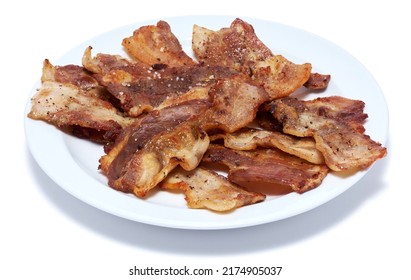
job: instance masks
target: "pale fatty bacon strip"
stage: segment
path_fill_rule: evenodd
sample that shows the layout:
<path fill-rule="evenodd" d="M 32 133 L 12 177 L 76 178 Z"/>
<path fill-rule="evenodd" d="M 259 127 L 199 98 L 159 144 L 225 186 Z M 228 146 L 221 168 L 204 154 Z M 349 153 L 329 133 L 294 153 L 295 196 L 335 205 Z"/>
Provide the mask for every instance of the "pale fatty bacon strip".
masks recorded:
<path fill-rule="evenodd" d="M 224 140 L 224 146 L 231 149 L 238 150 L 254 150 L 259 147 L 270 148 L 277 148 L 287 153 L 291 154 L 315 164 L 324 164 L 324 159 L 321 153 L 317 150 L 314 139 L 310 137 L 301 138 L 289 135 L 276 131 L 269 131 L 260 129 L 244 128 L 233 133 L 218 134 L 210 136 L 211 141 L 222 139 Z"/>
<path fill-rule="evenodd" d="M 386 148 L 382 147 L 380 143 L 374 141 L 367 135 L 363 133 L 364 129 L 362 123 L 366 117 L 359 108 L 363 108 L 362 101 L 353 101 L 349 99 L 341 97 L 333 97 L 324 99 L 320 98 L 310 101 L 304 101 L 293 98 L 285 98 L 274 101 L 271 103 L 273 115 L 277 120 L 281 122 L 285 133 L 301 137 L 314 137 L 317 149 L 323 154 L 326 163 L 329 168 L 335 171 L 351 170 L 356 169 L 364 169 L 368 167 L 377 160 L 386 155 Z M 345 104 L 361 104 L 353 107 L 344 105 Z M 335 103 L 329 102 L 339 100 Z"/>
<path fill-rule="evenodd" d="M 160 183 L 159 187 L 164 189 L 175 190 L 181 190 L 184 192 L 186 201 L 189 208 L 202 208 L 220 212 L 230 211 L 243 206 L 257 203 L 265 199 L 265 195 L 260 193 L 248 191 L 233 183 L 228 181 L 224 176 L 220 175 L 214 171 L 206 169 L 203 167 L 198 167 L 191 171 L 187 171 L 177 167 L 167 178 Z"/>
<path fill-rule="evenodd" d="M 135 30 L 132 36 L 123 39 L 122 44 L 128 54 L 134 59 L 142 62 L 148 65 L 161 64 L 165 64 L 172 67 L 175 66 L 183 66 L 196 65 L 197 63 L 183 51 L 182 47 L 176 36 L 172 32 L 168 23 L 164 21 L 160 21 L 155 25 L 151 25 L 143 26 Z"/>
<path fill-rule="evenodd" d="M 228 179 L 240 185 L 243 183 L 252 182 L 257 183 L 261 182 L 279 185 L 288 187 L 295 192 L 302 193 L 311 189 L 315 188 L 321 184 L 328 172 L 328 168 L 324 165 L 315 165 L 292 155 L 283 152 L 277 149 L 259 149 L 251 151 L 238 151 L 226 148 L 222 146 L 211 144 L 203 158 L 203 162 L 223 164 L 229 168 Z"/>

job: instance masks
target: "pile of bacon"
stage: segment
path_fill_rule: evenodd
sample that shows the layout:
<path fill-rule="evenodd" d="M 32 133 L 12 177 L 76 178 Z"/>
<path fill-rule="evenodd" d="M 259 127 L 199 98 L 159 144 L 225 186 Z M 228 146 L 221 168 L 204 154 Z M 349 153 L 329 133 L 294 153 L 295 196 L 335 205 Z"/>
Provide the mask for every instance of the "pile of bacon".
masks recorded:
<path fill-rule="evenodd" d="M 32 99 L 30 118 L 48 122 L 76 136 L 103 143 L 105 155 L 101 156 L 99 168 L 107 178 L 110 187 L 142 198 L 154 188 L 180 190 L 184 192 L 188 207 L 225 211 L 262 201 L 267 196 L 252 187 L 258 185 L 267 184 L 272 188 L 302 193 L 319 186 L 329 171 L 362 170 L 386 155 L 386 149 L 366 135 L 363 125 L 366 117 L 363 101 L 334 96 L 305 101 L 288 96 L 300 88 L 319 90 L 327 87 L 330 76 L 311 72 L 311 64 L 295 64 L 280 55 L 276 55 L 260 41 L 251 25 L 236 18 L 229 27 L 214 31 L 194 25 L 192 43 L 195 59 L 188 56 L 166 22 L 160 21 L 155 25 L 144 26 L 134 31 L 132 37 L 124 38 L 122 44 L 129 57 L 106 54 L 91 55 L 92 47 L 85 49 L 81 65 L 53 66 L 48 60 L 44 62 L 41 87 Z M 222 165 L 228 175 L 221 175 Z"/>

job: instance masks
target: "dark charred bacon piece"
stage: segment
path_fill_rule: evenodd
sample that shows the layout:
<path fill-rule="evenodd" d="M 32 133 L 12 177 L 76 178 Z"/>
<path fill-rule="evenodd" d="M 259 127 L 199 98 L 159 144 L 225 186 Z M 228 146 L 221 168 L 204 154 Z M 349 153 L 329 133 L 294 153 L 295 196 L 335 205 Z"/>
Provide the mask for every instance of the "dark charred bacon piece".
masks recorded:
<path fill-rule="evenodd" d="M 364 131 L 363 123 L 367 115 L 363 113 L 364 103 L 360 101 L 352 100 L 341 97 L 329 97 L 325 98 L 318 98 L 311 101 L 304 101 L 293 98 L 285 98 L 274 101 L 270 104 L 273 115 L 283 126 L 283 130 L 285 133 L 301 137 L 314 137 L 317 149 L 321 151 L 329 168 L 336 171 L 355 169 L 363 169 L 368 167 L 378 159 L 384 157 L 386 153 L 386 149 L 363 133 Z"/>
<path fill-rule="evenodd" d="M 248 191 L 233 183 L 227 180 L 224 176 L 220 175 L 214 171 L 202 167 L 198 167 L 191 171 L 187 171 L 177 167 L 169 176 L 160 183 L 159 187 L 172 190 L 181 190 L 184 192 L 188 207 L 193 208 L 204 208 L 220 212 L 230 211 L 236 208 L 256 203 L 265 200 L 265 195 L 260 193 Z"/>
<path fill-rule="evenodd" d="M 324 165 L 315 165 L 307 162 L 299 158 L 275 149 L 259 149 L 252 151 L 239 151 L 226 148 L 222 146 L 211 144 L 203 158 L 204 162 L 218 163 L 225 165 L 229 168 L 228 179 L 238 184 L 246 182 L 263 182 L 281 185 L 290 187 L 294 192 L 302 193 L 318 186 L 328 173 L 328 168 Z"/>
<path fill-rule="evenodd" d="M 183 51 L 180 43 L 176 37 L 172 32 L 168 23 L 164 21 L 160 21 L 155 25 L 149 25 L 141 27 L 134 31 L 132 37 L 124 38 L 122 44 L 128 54 L 134 59 L 142 62 L 148 65 L 165 64 L 171 67 L 180 66 L 190 66 L 198 64 Z"/>

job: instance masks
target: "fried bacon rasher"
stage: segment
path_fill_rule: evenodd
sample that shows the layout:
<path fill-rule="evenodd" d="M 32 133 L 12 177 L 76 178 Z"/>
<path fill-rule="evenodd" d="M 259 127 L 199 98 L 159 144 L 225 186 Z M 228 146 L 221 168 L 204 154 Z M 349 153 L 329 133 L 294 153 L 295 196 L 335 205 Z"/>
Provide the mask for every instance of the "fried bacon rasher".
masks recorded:
<path fill-rule="evenodd" d="M 169 101 L 169 99 L 175 99 L 187 93 L 191 93 L 197 89 L 211 86 L 219 79 L 227 78 L 237 74 L 225 67 L 215 66 L 205 66 L 195 65 L 197 66 L 169 67 L 158 70 L 151 68 L 147 71 L 149 75 L 142 77 L 135 78 L 123 70 L 112 70 L 109 74 L 102 76 L 96 76 L 100 83 L 104 85 L 111 94 L 119 100 L 124 111 L 131 116 L 136 117 L 145 112 L 151 111 L 159 107 L 163 107 L 161 103 Z"/>
<path fill-rule="evenodd" d="M 324 165 L 317 165 L 309 163 L 299 158 L 276 149 L 258 149 L 251 151 L 244 151 L 234 150 L 218 145 L 211 144 L 203 158 L 203 162 L 213 163 L 217 163 L 225 165 L 229 168 L 228 179 L 233 182 L 240 184 L 245 182 L 266 183 L 276 184 L 286 186 L 295 192 L 302 193 L 318 186 L 328 173 L 328 168 Z"/>
<path fill-rule="evenodd" d="M 148 65 L 165 64 L 171 67 L 180 66 L 192 66 L 198 64 L 183 51 L 180 43 L 176 36 L 171 32 L 171 28 L 167 22 L 163 21 L 159 21 L 156 25 L 149 25 L 141 27 L 133 32 L 131 37 L 124 38 L 122 44 L 128 54 L 134 59 L 142 62 Z"/>
<path fill-rule="evenodd" d="M 61 66 L 54 66 L 46 59 L 43 66 L 42 84 L 41 87 L 32 99 L 32 105 L 31 110 L 28 115 L 31 119 L 43 120 L 59 127 L 71 130 L 77 134 L 95 141 L 104 142 L 113 140 L 120 132 L 124 128 L 131 124 L 135 120 L 124 115 L 106 99 L 108 99 L 106 90 L 82 67 L 73 65 Z"/>
<path fill-rule="evenodd" d="M 164 189 L 175 190 L 182 190 L 185 194 L 187 203 L 190 208 L 204 208 L 219 212 L 228 211 L 247 205 L 256 203 L 264 200 L 266 196 L 263 194 L 256 192 L 251 192 L 231 182 L 225 177 L 214 171 L 202 167 L 198 167 L 191 171 L 182 170 L 181 167 L 175 170 L 166 178 L 160 183 L 159 187 Z"/>
<path fill-rule="evenodd" d="M 335 171 L 340 171 L 356 169 L 364 169 L 368 167 L 377 160 L 385 156 L 386 152 L 386 148 L 382 147 L 380 143 L 373 141 L 369 136 L 364 134 L 363 122 L 367 116 L 362 111 L 364 106 L 363 102 L 348 99 L 341 97 L 318 98 L 310 101 L 304 101 L 289 97 L 277 100 L 271 102 L 273 116 L 283 125 L 283 131 L 288 134 L 294 135 L 300 137 L 313 137 L 316 143 L 316 147 L 323 155 L 326 163 L 329 168 Z"/>
<path fill-rule="evenodd" d="M 307 63 L 299 65 L 288 60 L 281 55 L 274 55 L 268 47 L 257 37 L 252 26 L 238 18 L 234 20 L 229 28 L 225 28 L 215 31 L 196 25 L 193 28 L 193 34 L 192 47 L 195 55 L 198 60 L 209 65 L 223 65 L 231 68 L 250 76 L 255 83 L 265 89 L 272 99 L 287 96 L 303 85 L 309 85 L 309 87 L 318 89 L 326 87 L 330 77 L 318 74 L 310 79 L 311 75 L 311 64 Z M 319 76 L 323 79 L 315 78 Z M 323 83 L 318 83 L 320 79 Z"/>
<path fill-rule="evenodd" d="M 120 177 L 110 182 L 113 188 L 126 192 L 131 192 L 139 197 L 143 197 L 153 188 L 164 179 L 166 178 L 169 172 L 179 165 L 184 169 L 190 171 L 197 167 L 208 147 L 209 141 L 207 134 L 201 128 L 196 121 L 192 122 L 184 122 L 170 130 L 168 129 L 150 139 L 144 147 L 133 153 L 130 159 L 122 169 Z M 102 162 L 102 167 L 106 163 L 103 157 Z"/>
<path fill-rule="evenodd" d="M 174 146 L 167 147 L 167 143 L 159 143 L 164 139 L 170 139 L 177 136 L 172 134 L 174 129 L 179 126 L 183 131 L 187 132 L 187 129 L 180 125 L 193 120 L 199 114 L 203 113 L 210 107 L 210 103 L 205 100 L 192 100 L 178 105 L 165 108 L 159 111 L 152 111 L 129 126 L 124 129 L 116 139 L 115 143 L 110 148 L 109 152 L 100 159 L 100 167 L 103 173 L 107 176 L 109 185 L 114 188 L 126 192 L 132 192 L 141 197 L 145 195 L 145 192 L 140 191 L 141 185 L 133 185 L 132 181 L 137 182 L 135 178 L 132 170 L 137 170 L 139 166 L 142 166 L 141 159 L 141 154 L 146 155 L 147 149 L 151 152 L 157 147 L 158 149 L 168 147 L 169 149 L 184 148 L 182 143 L 175 143 L 173 142 Z M 208 139 L 208 137 L 203 136 L 198 132 L 189 139 Z M 153 162 L 153 166 L 161 166 L 152 156 Z M 182 141 L 181 132 L 177 138 Z M 194 146 L 194 143 L 185 143 Z M 147 166 L 147 160 L 143 163 Z M 163 153 L 159 149 L 158 153 Z M 140 174 L 144 171 L 140 169 Z M 152 143 L 157 143 L 157 146 Z"/>
<path fill-rule="evenodd" d="M 259 147 L 268 148 L 277 148 L 289 154 L 294 155 L 307 161 L 316 164 L 324 164 L 324 159 L 322 154 L 316 147 L 314 139 L 310 137 L 305 137 L 303 138 L 285 134 L 277 131 L 271 131 L 260 129 L 247 128 L 247 127 L 232 133 L 226 133 L 216 134 L 211 136 L 211 141 L 222 139 L 224 140 L 224 146 L 231 149 L 238 150 L 254 150 Z"/>

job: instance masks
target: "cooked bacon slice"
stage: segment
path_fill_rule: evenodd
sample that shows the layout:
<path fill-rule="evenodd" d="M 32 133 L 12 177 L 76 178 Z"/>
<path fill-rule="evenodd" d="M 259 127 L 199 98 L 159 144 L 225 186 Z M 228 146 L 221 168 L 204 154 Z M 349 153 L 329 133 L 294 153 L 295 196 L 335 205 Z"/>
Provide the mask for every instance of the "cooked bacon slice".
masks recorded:
<path fill-rule="evenodd" d="M 28 115 L 31 119 L 43 120 L 59 127 L 82 128 L 90 131 L 91 140 L 98 141 L 112 141 L 121 129 L 131 124 L 134 120 L 123 116 L 112 104 L 107 101 L 100 98 L 104 93 L 104 89 L 99 86 L 96 80 L 91 77 L 82 67 L 71 65 L 59 67 L 54 67 L 47 59 L 44 63 L 41 89 L 32 97 L 32 105 L 31 110 Z M 97 133 L 100 137 L 96 137 Z"/>
<path fill-rule="evenodd" d="M 139 153 L 138 159 L 141 160 L 142 155 L 145 159 L 152 157 L 151 153 L 154 148 L 153 143 L 155 143 L 154 139 L 163 133 L 171 133 L 179 125 L 192 119 L 198 115 L 203 113 L 210 107 L 210 103 L 205 100 L 191 100 L 175 106 L 171 106 L 158 111 L 153 111 L 140 118 L 136 122 L 122 130 L 112 147 L 110 147 L 110 151 L 100 159 L 100 167 L 103 173 L 107 176 L 110 186 L 119 190 L 126 192 L 131 192 L 135 189 L 129 178 L 133 178 L 130 174 L 132 165 L 137 164 L 133 159 L 136 158 L 136 154 Z M 158 149 L 168 147 L 164 144 L 160 143 Z M 145 147 L 150 144 L 153 147 L 149 149 Z M 145 149 L 145 152 L 138 152 Z M 145 192 L 138 192 L 141 195 Z M 177 145 L 182 145 L 183 142 Z M 147 151 L 151 152 L 147 154 Z"/>
<path fill-rule="evenodd" d="M 207 135 L 196 122 L 185 122 L 175 127 L 172 131 L 168 130 L 155 136 L 146 144 L 144 148 L 135 153 L 127 164 L 127 168 L 123 170 L 121 177 L 112 182 L 111 186 L 116 189 L 127 192 L 131 192 L 139 197 L 143 197 L 160 182 L 179 164 L 184 170 L 193 170 L 199 163 L 203 155 L 208 148 L 209 140 Z"/>
<path fill-rule="evenodd" d="M 252 26 L 237 17 L 231 24 L 229 28 L 223 28 L 218 31 L 214 31 L 197 25 L 193 25 L 192 48 L 197 59 L 211 65 L 223 65 L 244 73 L 248 73 L 250 65 L 257 61 L 263 61 L 273 56 L 271 51 L 256 35 Z"/>
<path fill-rule="evenodd" d="M 160 21 L 155 25 L 149 25 L 141 27 L 133 32 L 133 36 L 123 39 L 122 44 L 128 54 L 134 59 L 142 62 L 148 65 L 152 65 L 161 63 L 170 66 L 190 66 L 197 64 L 195 61 L 184 52 L 180 43 L 176 37 L 172 32 L 168 23 L 164 21 Z"/>
<path fill-rule="evenodd" d="M 327 98 L 318 98 L 311 101 L 304 101 L 293 98 L 284 98 L 271 102 L 273 116 L 282 123 L 284 132 L 293 135 L 301 137 L 314 137 L 317 149 L 322 152 L 326 163 L 331 170 L 338 171 L 356 169 L 364 169 L 370 166 L 372 163 L 386 155 L 386 148 L 382 147 L 380 143 L 374 141 L 367 135 L 363 134 L 364 128 L 362 124 L 366 116 L 362 111 L 364 104 L 360 101 L 355 101 L 341 97 L 331 97 Z"/>
<path fill-rule="evenodd" d="M 317 149 L 314 139 L 309 137 L 302 138 L 289 135 L 275 131 L 270 131 L 258 129 L 245 128 L 233 133 L 216 134 L 210 137 L 211 141 L 222 139 L 224 140 L 224 146 L 236 150 L 253 150 L 258 147 L 271 148 L 277 148 L 285 152 L 296 156 L 314 164 L 324 164 L 324 159 L 321 153 Z"/>
<path fill-rule="evenodd" d="M 170 99 L 174 100 L 198 87 L 202 88 L 210 86 L 215 83 L 218 79 L 229 77 L 237 74 L 228 68 L 220 66 L 211 66 L 195 65 L 197 66 L 169 67 L 159 70 L 149 69 L 150 76 L 136 78 L 123 70 L 118 71 L 114 70 L 108 74 L 98 78 L 100 83 L 107 87 L 108 91 L 119 100 L 123 109 L 131 116 L 135 117 L 145 112 L 151 111 L 159 107 L 164 107 L 163 102 L 170 104 Z"/>
<path fill-rule="evenodd" d="M 313 73 L 312 72 L 308 80 L 304 85 L 304 87 L 311 89 L 317 90 L 321 90 L 327 88 L 328 85 L 331 78 L 331 75 L 327 74 Z"/>
<path fill-rule="evenodd" d="M 207 125 L 207 129 L 219 129 L 228 132 L 233 132 L 247 125 L 253 121 L 256 115 L 259 106 L 270 98 L 264 90 L 248 82 L 244 75 L 238 75 L 231 78 L 219 80 L 217 83 L 210 88 L 209 94 L 213 103 L 213 107 L 209 110 L 205 116 Z"/>
<path fill-rule="evenodd" d="M 186 171 L 180 168 L 176 168 L 169 176 L 160 183 L 159 187 L 172 190 L 182 190 L 185 194 L 185 198 L 189 208 L 203 208 L 221 212 L 230 211 L 243 206 L 257 203 L 264 200 L 266 196 L 260 193 L 248 191 L 233 183 L 227 180 L 224 176 L 220 175 L 214 171 L 206 169 L 202 167 L 198 167 L 191 171 Z"/>
<path fill-rule="evenodd" d="M 202 87 L 194 87 L 185 93 L 181 95 L 171 96 L 164 100 L 161 104 L 156 107 L 156 110 L 160 110 L 167 107 L 176 105 L 192 100 L 209 100 L 209 94 L 210 86 L 206 86 Z"/>
<path fill-rule="evenodd" d="M 136 77 L 149 76 L 149 72 L 152 67 L 141 62 L 137 61 L 133 61 L 123 57 L 119 55 L 115 55 L 99 53 L 92 57 L 92 47 L 88 47 L 85 51 L 82 58 L 82 64 L 84 68 L 93 73 L 99 75 L 96 77 L 100 77 L 100 75 L 109 75 L 113 71 L 123 71 L 125 76 L 130 76 L 129 80 Z M 126 83 L 126 77 L 122 77 L 122 81 Z"/>
<path fill-rule="evenodd" d="M 43 63 L 42 73 L 41 80 L 42 83 L 49 81 L 50 82 L 56 82 L 64 84 L 70 84 L 78 88 L 85 95 L 103 99 L 107 99 L 109 95 L 105 88 L 100 85 L 97 80 L 93 77 L 91 72 L 81 66 L 70 64 L 62 66 L 56 66 L 52 65 L 48 59 L 45 59 Z"/>
<path fill-rule="evenodd" d="M 305 84 L 311 75 L 311 64 L 307 63 L 303 64 L 295 64 L 281 55 L 275 55 L 263 61 L 258 61 L 252 69 L 253 73 L 252 77 L 255 83 L 263 87 L 270 95 L 271 99 L 275 99 L 287 96 Z"/>
<path fill-rule="evenodd" d="M 274 55 L 269 48 L 262 43 L 255 33 L 253 27 L 239 18 L 234 20 L 229 28 L 223 28 L 218 31 L 213 31 L 206 28 L 194 25 L 193 32 L 193 40 L 192 47 L 195 55 L 199 61 L 211 65 L 224 65 L 251 76 L 255 83 L 263 87 L 269 94 L 272 99 L 287 96 L 303 85 L 309 80 L 311 73 L 311 64 L 307 63 L 299 65 L 292 62 L 280 55 Z"/>
<path fill-rule="evenodd" d="M 368 116 L 364 111 L 365 107 L 365 103 L 363 101 L 359 100 L 350 99 L 339 96 L 332 96 L 328 97 L 323 97 L 312 100 L 305 101 L 305 104 L 311 108 L 311 110 L 317 111 L 322 117 L 337 119 L 347 124 L 360 133 L 365 132 L 364 123 Z"/>
<path fill-rule="evenodd" d="M 229 168 L 228 177 L 229 180 L 238 184 L 246 182 L 262 182 L 287 186 L 297 193 L 302 193 L 318 186 L 328 173 L 328 168 L 324 165 L 315 165 L 307 162 L 299 158 L 276 149 L 259 149 L 252 151 L 239 151 L 226 148 L 222 146 L 211 144 L 203 158 L 203 162 L 219 163 L 225 165 Z"/>

